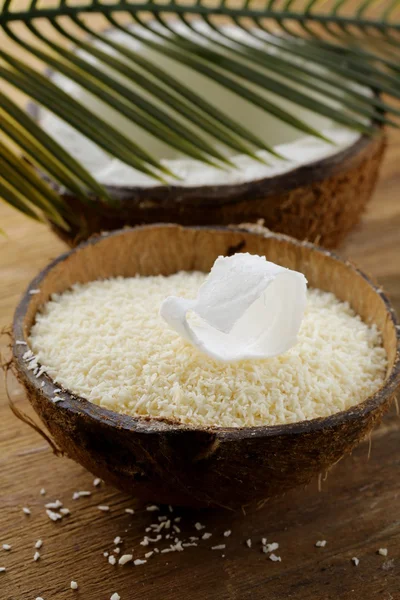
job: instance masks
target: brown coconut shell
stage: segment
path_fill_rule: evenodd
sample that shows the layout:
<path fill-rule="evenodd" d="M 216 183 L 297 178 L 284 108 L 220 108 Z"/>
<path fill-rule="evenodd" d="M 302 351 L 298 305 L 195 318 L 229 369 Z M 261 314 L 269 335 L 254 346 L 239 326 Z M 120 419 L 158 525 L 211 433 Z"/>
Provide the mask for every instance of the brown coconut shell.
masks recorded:
<path fill-rule="evenodd" d="M 265 226 L 272 230 L 317 243 L 330 248 L 337 247 L 358 222 L 375 186 L 385 147 L 385 138 L 382 132 L 373 137 L 363 136 L 350 147 L 330 157 L 297 168 L 283 174 L 239 184 L 190 187 L 168 186 L 145 187 L 107 186 L 107 190 L 116 202 L 114 208 L 104 204 L 98 197 L 95 203 L 84 203 L 76 196 L 62 190 L 58 191 L 74 213 L 80 216 L 80 224 L 67 232 L 54 226 L 56 233 L 72 247 L 93 234 L 123 227 L 162 222 L 186 225 L 227 225 L 244 222 L 256 222 L 263 218 Z"/>
<path fill-rule="evenodd" d="M 174 225 L 158 225 L 119 231 L 94 238 L 55 260 L 33 280 L 16 310 L 13 329 L 14 341 L 13 352 L 14 364 L 32 405 L 61 449 L 70 457 L 104 480 L 144 500 L 183 505 L 239 507 L 282 493 L 295 486 L 305 484 L 318 474 L 328 469 L 365 437 L 380 420 L 394 394 L 400 378 L 400 338 L 393 309 L 380 289 L 351 264 L 308 243 L 271 233 L 218 228 L 184 228 Z M 63 292 L 74 283 L 116 276 L 171 274 L 180 270 L 208 271 L 218 255 L 230 255 L 238 250 L 267 256 L 269 260 L 304 273 L 310 285 L 335 293 L 342 301 L 347 301 L 368 324 L 375 323 L 382 334 L 389 361 L 386 381 L 381 389 L 357 406 L 329 417 L 283 425 L 251 428 L 195 428 L 167 421 L 117 414 L 63 391 L 59 395 L 64 400 L 56 404 L 52 402 L 56 386 L 48 376 L 36 378 L 23 359 L 26 346 L 15 344 L 16 339 L 28 342 L 29 333 L 37 312 L 53 293 Z M 29 294 L 31 289 L 41 289 L 38 294 Z"/>

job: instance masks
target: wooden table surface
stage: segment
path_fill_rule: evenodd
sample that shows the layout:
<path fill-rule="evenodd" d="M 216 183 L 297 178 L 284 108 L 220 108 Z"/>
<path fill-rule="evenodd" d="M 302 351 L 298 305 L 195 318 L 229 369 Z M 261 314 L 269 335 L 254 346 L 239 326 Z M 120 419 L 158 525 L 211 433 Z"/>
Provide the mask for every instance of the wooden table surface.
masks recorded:
<path fill-rule="evenodd" d="M 161 515 L 136 507 L 135 500 L 103 484 L 94 488 L 92 475 L 66 458 L 56 458 L 41 437 L 13 416 L 8 406 L 3 383 L 0 387 L 0 567 L 7 568 L 0 576 L 0 600 L 107 600 L 117 591 L 122 600 L 174 600 L 187 597 L 191 600 L 254 600 L 315 599 L 398 600 L 400 596 L 400 420 L 393 409 L 382 426 L 373 433 L 370 458 L 368 442 L 363 442 L 352 455 L 340 462 L 319 487 L 316 480 L 305 490 L 296 490 L 282 499 L 270 502 L 260 511 L 245 515 L 214 511 L 174 510 L 173 517 L 180 516 L 181 537 L 196 536 L 195 522 L 202 522 L 213 537 L 181 552 L 154 555 L 143 565 L 112 566 L 103 555 L 104 551 L 113 552 L 115 536 L 122 537 L 122 553 L 133 553 L 135 558 L 141 558 L 150 548 L 139 545 L 147 526 Z M 398 168 L 400 153 L 400 134 L 392 134 L 377 190 L 360 227 L 340 251 L 378 279 L 400 311 L 400 175 Z M 46 227 L 35 224 L 0 203 L 0 226 L 9 236 L 0 240 L 0 328 L 9 326 L 16 303 L 29 281 L 47 262 L 66 248 Z M 58 499 L 71 510 L 71 515 L 56 523 L 46 516 L 44 504 Z M 261 551 L 260 539 L 279 543 L 280 562 L 272 562 Z M 23 392 L 10 380 L 10 392 L 19 407 L 29 412 Z M 35 541 L 43 540 L 39 561 L 33 561 Z M 90 490 L 91 496 L 73 500 L 72 493 L 78 490 Z M 226 543 L 225 551 L 213 551 L 210 546 Z M 2 337 L 3 359 L 7 352 L 8 338 Z M 326 547 L 315 548 L 316 540 L 327 540 Z M 109 505 L 110 512 L 99 512 L 97 505 Z M 80 584 L 77 592 L 70 589 L 71 579 Z M 377 554 L 378 548 L 388 548 L 387 557 Z M 125 508 L 137 508 L 134 516 L 125 512 Z M 360 560 L 358 568 L 351 563 L 352 556 Z M 2 544 L 11 544 L 11 551 L 1 550 Z M 31 516 L 24 515 L 22 507 L 29 507 Z M 225 530 L 233 531 L 229 537 L 222 536 Z M 246 539 L 252 539 L 252 548 L 247 547 Z M 39 494 L 44 487 L 47 495 Z"/>

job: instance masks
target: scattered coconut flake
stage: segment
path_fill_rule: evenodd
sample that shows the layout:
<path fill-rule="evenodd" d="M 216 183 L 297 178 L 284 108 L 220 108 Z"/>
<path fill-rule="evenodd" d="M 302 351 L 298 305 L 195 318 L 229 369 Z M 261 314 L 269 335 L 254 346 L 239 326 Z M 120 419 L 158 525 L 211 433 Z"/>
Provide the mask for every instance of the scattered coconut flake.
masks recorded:
<path fill-rule="evenodd" d="M 384 556 L 386 557 L 388 554 L 388 549 L 386 548 L 380 548 L 377 552 L 379 555 Z"/>
<path fill-rule="evenodd" d="M 121 548 L 117 547 L 112 551 L 116 554 L 119 554 L 120 553 L 120 549 Z"/>
<path fill-rule="evenodd" d="M 182 517 L 175 517 L 174 520 L 175 523 L 179 523 L 180 522 Z"/>
<path fill-rule="evenodd" d="M 147 506 L 146 509 L 149 512 L 153 512 L 158 511 L 161 509 L 156 505 L 149 505 L 151 506 Z"/>
<path fill-rule="evenodd" d="M 177 539 L 174 540 L 174 545 L 172 546 L 171 544 L 171 548 L 176 551 L 181 552 L 184 550 L 183 546 L 181 541 Z"/>
<path fill-rule="evenodd" d="M 43 542 L 40 538 L 35 544 L 35 548 L 39 550 L 42 547 L 43 543 Z"/>
<path fill-rule="evenodd" d="M 51 399 L 53 403 L 57 404 L 59 402 L 63 401 L 63 399 L 57 396 L 55 396 Z"/>
<path fill-rule="evenodd" d="M 163 548 L 165 549 L 161 550 L 161 553 L 168 553 L 174 551 L 170 548 Z"/>
<path fill-rule="evenodd" d="M 246 542 L 247 546 L 250 548 L 252 547 L 252 543 L 251 539 L 247 539 Z"/>
<path fill-rule="evenodd" d="M 71 581 L 70 586 L 72 590 L 76 590 L 78 589 L 78 585 L 77 582 L 73 581 Z"/>
<path fill-rule="evenodd" d="M 45 381 L 42 381 L 41 383 L 41 387 L 44 387 L 45 385 Z"/>
<path fill-rule="evenodd" d="M 212 533 L 205 532 L 202 536 L 202 539 L 205 540 L 209 539 L 212 535 Z M 194 538 L 190 538 L 191 540 Z M 197 537 L 196 539 L 198 539 Z"/>
<path fill-rule="evenodd" d="M 131 554 L 124 554 L 126 555 L 123 555 L 119 558 L 118 563 L 120 565 L 124 565 L 133 560 L 133 555 Z"/>
<path fill-rule="evenodd" d="M 60 508 L 64 505 L 63 504 L 61 501 L 57 500 L 54 502 L 50 502 L 46 504 L 45 503 L 45 508 L 51 509 L 55 509 L 55 510 Z"/>
<path fill-rule="evenodd" d="M 115 565 L 116 564 L 116 560 L 115 556 L 111 555 L 108 557 L 108 561 L 111 565 Z"/>
<path fill-rule="evenodd" d="M 67 508 L 60 508 L 59 512 L 64 516 L 66 516 L 70 515 L 70 510 Z"/>
<path fill-rule="evenodd" d="M 109 552 L 105 551 L 103 552 L 103 556 L 107 558 L 109 556 Z"/>
<path fill-rule="evenodd" d="M 16 340 L 16 345 L 26 345 L 28 344 L 24 341 L 20 340 Z"/>
<path fill-rule="evenodd" d="M 195 542 L 190 543 L 186 542 L 187 543 L 182 543 L 182 545 L 184 548 L 187 547 L 198 546 L 199 545 Z"/>
<path fill-rule="evenodd" d="M 168 507 L 170 513 L 174 512 L 173 511 L 173 508 L 170 504 Z"/>
<path fill-rule="evenodd" d="M 114 544 L 117 545 L 121 543 L 122 541 L 121 537 L 119 536 L 118 536 L 114 538 Z"/>
<path fill-rule="evenodd" d="M 0 567 L 0 573 L 7 571 L 6 570 L 6 568 L 4 567 Z"/>
<path fill-rule="evenodd" d="M 137 559 L 134 561 L 134 565 L 137 566 L 139 566 L 144 564 L 148 561 L 146 560 Z"/>
<path fill-rule="evenodd" d="M 225 531 L 223 535 L 225 536 L 223 537 L 229 537 L 231 534 L 232 533 L 231 530 L 226 530 L 228 531 Z"/>
<path fill-rule="evenodd" d="M 31 516 L 31 512 L 29 508 L 25 507 L 23 507 L 22 510 L 24 513 L 24 514 L 29 516 L 30 514 Z"/>
<path fill-rule="evenodd" d="M 190 536 L 189 539 L 191 542 L 198 541 L 200 538 L 196 536 Z M 203 534 L 208 536 L 206 537 L 208 538 L 204 538 L 204 539 L 208 539 L 213 534 Z"/>
<path fill-rule="evenodd" d="M 201 530 L 205 529 L 205 525 L 200 524 L 202 523 L 197 522 L 196 524 L 195 522 L 195 526 L 196 530 L 200 531 Z"/>
<path fill-rule="evenodd" d="M 266 545 L 267 543 L 267 538 L 262 538 L 261 543 L 262 541 L 262 545 Z"/>
<path fill-rule="evenodd" d="M 169 519 L 165 516 L 158 516 L 158 521 L 161 522 L 166 521 Z"/>
<path fill-rule="evenodd" d="M 226 545 L 225 544 L 222 544 L 218 545 L 211 547 L 212 550 L 222 550 L 226 548 Z"/>
<path fill-rule="evenodd" d="M 2 550 L 9 551 L 10 551 L 12 547 L 11 545 L 7 544 L 3 544 L 2 548 L 4 549 Z"/>
<path fill-rule="evenodd" d="M 40 289 L 32 289 L 31 291 L 30 289 L 28 293 L 31 295 L 39 294 L 40 293 Z"/>
<path fill-rule="evenodd" d="M 60 388 L 56 388 L 55 390 L 54 388 L 54 393 L 57 394 L 63 390 Z"/>
<path fill-rule="evenodd" d="M 37 552 L 35 552 L 33 559 L 36 563 L 40 558 L 40 554 L 37 550 Z"/>
<path fill-rule="evenodd" d="M 273 552 L 271 555 L 270 553 L 269 559 L 274 562 L 281 562 L 281 557 L 276 555 Z"/>
<path fill-rule="evenodd" d="M 100 485 L 101 483 L 101 479 L 99 478 L 95 478 L 93 482 L 93 485 L 96 487 Z"/>
<path fill-rule="evenodd" d="M 82 497 L 91 496 L 91 492 L 89 491 L 77 491 L 73 493 L 72 498 L 74 500 L 76 500 Z"/>
<path fill-rule="evenodd" d="M 181 533 L 181 529 L 176 525 L 174 523 L 173 528 L 176 533 Z"/>
<path fill-rule="evenodd" d="M 140 543 L 140 545 L 144 546 L 148 546 L 149 545 L 149 541 L 146 535 Z"/>
<path fill-rule="evenodd" d="M 273 543 L 266 544 L 266 545 L 263 549 L 264 552 L 267 553 L 273 552 L 273 551 L 278 549 L 279 547 L 279 543 L 275 542 L 271 542 Z"/>
<path fill-rule="evenodd" d="M 127 509 L 126 507 L 125 512 L 132 515 L 135 513 L 134 509 L 128 508 Z"/>
<path fill-rule="evenodd" d="M 150 551 L 146 553 L 145 556 L 146 559 L 150 558 L 154 553 L 154 551 Z"/>
<path fill-rule="evenodd" d="M 315 543 L 316 548 L 317 547 L 325 547 L 327 543 L 327 541 L 325 540 L 320 540 Z"/>
<path fill-rule="evenodd" d="M 100 505 L 96 508 L 99 508 L 97 509 L 104 512 L 108 512 L 110 509 L 110 507 L 106 505 Z"/>
<path fill-rule="evenodd" d="M 121 598 L 119 594 L 115 592 L 115 594 L 114 592 L 110 598 L 110 600 L 121 600 Z"/>
<path fill-rule="evenodd" d="M 360 561 L 359 560 L 357 557 L 352 557 L 352 559 L 351 560 L 356 567 L 358 566 Z"/>
<path fill-rule="evenodd" d="M 37 379 L 38 378 L 42 376 L 46 371 L 46 367 L 45 366 L 41 366 L 36 374 Z"/>
<path fill-rule="evenodd" d="M 46 512 L 46 513 L 50 519 L 51 520 L 55 522 L 56 521 L 62 519 L 62 515 L 59 514 L 51 510 L 47 509 Z"/>
<path fill-rule="evenodd" d="M 171 525 L 171 522 L 172 521 L 168 520 L 163 524 L 165 525 L 165 529 L 170 529 Z"/>

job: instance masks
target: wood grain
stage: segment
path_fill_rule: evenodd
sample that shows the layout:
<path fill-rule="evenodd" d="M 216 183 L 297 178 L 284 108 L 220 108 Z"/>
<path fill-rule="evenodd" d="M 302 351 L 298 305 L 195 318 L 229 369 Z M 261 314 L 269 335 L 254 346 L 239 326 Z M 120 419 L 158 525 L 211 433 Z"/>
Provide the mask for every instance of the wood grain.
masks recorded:
<path fill-rule="evenodd" d="M 149 548 L 139 545 L 147 526 L 156 518 L 141 507 L 133 516 L 126 513 L 124 508 L 136 506 L 134 500 L 106 486 L 92 487 L 93 477 L 68 459 L 57 459 L 38 435 L 14 417 L 8 407 L 4 387 L 0 385 L 0 564 L 8 570 L 0 575 L 0 600 L 74 600 L 108 600 L 113 592 L 118 592 L 123 600 L 174 600 L 187 597 L 193 600 L 298 600 L 313 598 L 317 600 L 396 600 L 400 598 L 400 490 L 399 486 L 400 448 L 400 422 L 394 408 L 371 438 L 371 456 L 368 442 L 362 443 L 352 456 L 340 462 L 319 489 L 317 480 L 306 489 L 290 493 L 282 500 L 270 502 L 260 511 L 245 515 L 220 512 L 175 511 L 181 516 L 182 537 L 196 535 L 194 523 L 201 520 L 213 537 L 181 552 L 154 556 L 143 566 L 112 567 L 101 554 L 113 549 L 113 538 L 119 534 L 123 539 L 123 552 L 133 551 L 135 558 L 142 557 Z M 399 185 L 400 133 L 391 133 L 379 185 L 361 225 L 340 250 L 376 278 L 390 296 L 396 308 L 400 311 L 400 218 Z M 29 281 L 46 263 L 66 248 L 48 229 L 29 220 L 0 204 L 0 226 L 9 237 L 0 239 L 0 328 L 9 326 L 19 297 Z M 45 515 L 44 502 L 60 499 L 72 514 L 55 524 Z M 273 563 L 259 550 L 262 536 L 279 543 L 282 562 Z M 19 408 L 29 411 L 21 390 L 10 380 L 10 391 Z M 39 537 L 44 541 L 39 562 L 33 562 L 34 544 Z M 91 490 L 92 497 L 71 500 L 74 490 Z M 225 558 L 209 547 L 226 542 Z M 1 352 L 6 357 L 8 340 L 3 336 Z M 326 548 L 315 548 L 315 541 L 327 539 Z M 389 549 L 386 559 L 375 552 L 382 547 Z M 99 512 L 97 505 L 110 505 L 110 513 Z M 70 580 L 78 581 L 79 591 L 70 590 Z M 13 545 L 10 552 L 1 550 L 3 542 Z M 353 555 L 361 559 L 358 568 L 351 564 Z M 31 508 L 31 516 L 23 515 L 22 506 Z M 232 529 L 230 538 L 223 538 L 223 531 Z M 251 549 L 244 543 L 249 537 L 254 541 Z M 45 498 L 38 493 L 43 486 L 47 491 Z"/>

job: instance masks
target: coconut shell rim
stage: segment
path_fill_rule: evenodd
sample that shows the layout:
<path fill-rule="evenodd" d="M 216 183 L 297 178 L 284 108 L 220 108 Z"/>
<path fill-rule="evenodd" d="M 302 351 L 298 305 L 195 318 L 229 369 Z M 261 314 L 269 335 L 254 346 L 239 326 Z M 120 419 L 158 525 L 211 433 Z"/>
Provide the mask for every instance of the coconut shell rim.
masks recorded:
<path fill-rule="evenodd" d="M 364 279 L 373 290 L 383 301 L 389 318 L 395 328 L 397 345 L 395 359 L 390 372 L 383 384 L 376 392 L 358 404 L 347 409 L 328 416 L 282 424 L 250 427 L 219 427 L 215 426 L 199 427 L 155 417 L 136 417 L 116 412 L 93 403 L 64 389 L 56 395 L 63 400 L 57 404 L 57 410 L 65 410 L 72 414 L 79 414 L 100 423 L 128 431 L 152 434 L 166 432 L 177 434 L 186 432 L 201 433 L 211 433 L 220 438 L 235 440 L 262 437 L 272 437 L 286 435 L 302 435 L 339 426 L 363 417 L 388 401 L 394 394 L 400 383 L 400 326 L 394 310 L 388 298 L 378 286 L 362 271 L 348 260 L 343 260 L 335 253 L 307 241 L 300 241 L 289 236 L 268 231 L 264 233 L 257 233 L 244 227 L 204 226 L 185 227 L 173 224 L 159 223 L 155 224 L 130 227 L 95 235 L 80 244 L 75 248 L 63 253 L 53 260 L 31 280 L 15 310 L 12 328 L 13 346 L 13 362 L 17 370 L 18 377 L 23 384 L 33 388 L 36 394 L 42 394 L 53 407 L 52 399 L 60 387 L 45 373 L 40 380 L 28 368 L 22 356 L 30 347 L 23 331 L 23 323 L 26 311 L 32 298 L 30 291 L 39 288 L 42 281 L 55 266 L 83 248 L 96 244 L 105 238 L 119 236 L 136 230 L 172 227 L 191 230 L 226 231 L 241 232 L 252 235 L 286 241 L 296 246 L 302 246 L 329 257 L 344 264 Z M 16 340 L 25 341 L 27 345 L 16 344 Z M 43 380 L 45 385 L 40 387 Z"/>

